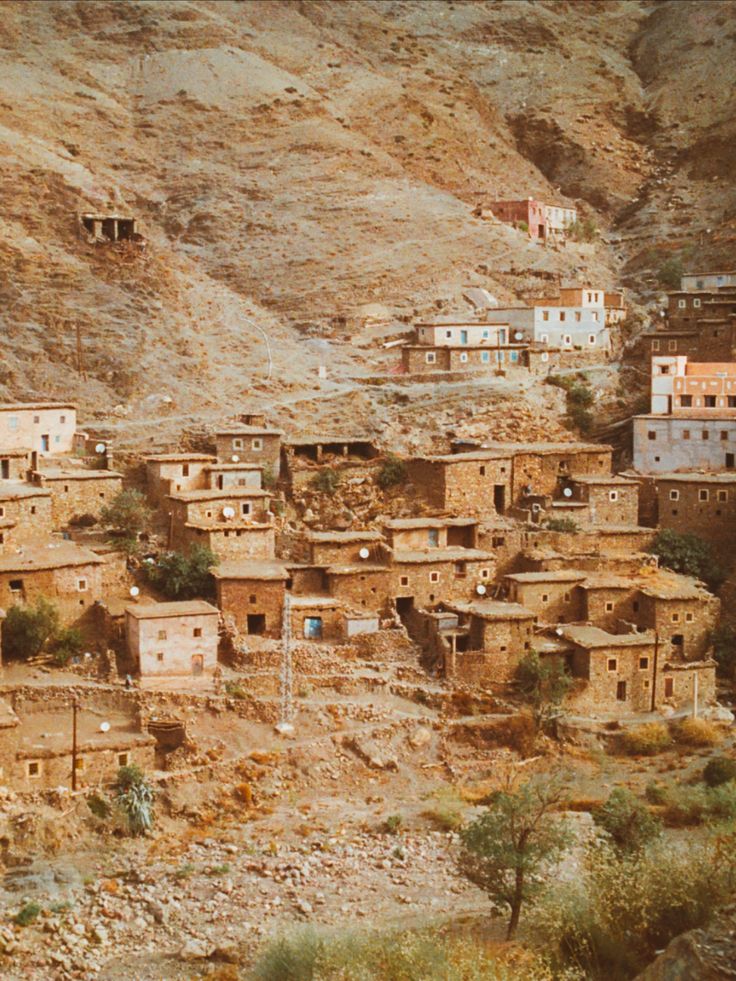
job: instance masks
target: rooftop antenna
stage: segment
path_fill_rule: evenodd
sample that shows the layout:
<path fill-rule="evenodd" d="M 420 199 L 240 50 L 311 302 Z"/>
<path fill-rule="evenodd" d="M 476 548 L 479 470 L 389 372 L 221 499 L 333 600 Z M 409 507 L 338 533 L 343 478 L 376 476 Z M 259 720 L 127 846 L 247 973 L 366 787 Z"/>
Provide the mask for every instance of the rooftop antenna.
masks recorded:
<path fill-rule="evenodd" d="M 281 708 L 280 720 L 276 726 L 276 731 L 284 735 L 288 735 L 294 732 L 293 717 L 293 680 L 291 646 L 291 628 L 290 595 L 286 593 L 284 599 L 282 622 L 282 660 L 280 680 Z"/>

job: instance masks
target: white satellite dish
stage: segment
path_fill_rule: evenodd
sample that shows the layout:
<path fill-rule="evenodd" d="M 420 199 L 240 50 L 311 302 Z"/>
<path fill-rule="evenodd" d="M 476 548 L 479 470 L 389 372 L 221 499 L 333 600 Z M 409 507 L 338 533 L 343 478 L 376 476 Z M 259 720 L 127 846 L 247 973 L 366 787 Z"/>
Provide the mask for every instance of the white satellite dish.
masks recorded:
<path fill-rule="evenodd" d="M 531 510 L 536 513 L 537 513 L 542 510 L 541 509 L 541 505 L 537 502 L 533 502 L 531 506 Z"/>
<path fill-rule="evenodd" d="M 229 520 L 230 519 L 234 518 L 235 514 L 235 510 L 230 506 L 225 506 L 222 511 L 223 517 Z"/>
<path fill-rule="evenodd" d="M 102 722 L 101 722 L 99 727 L 101 732 L 106 733 L 110 730 L 111 727 L 109 722 L 105 721 L 104 721 Z"/>
<path fill-rule="evenodd" d="M 232 455 L 231 460 L 231 462 L 236 463 L 238 463 L 240 460 L 239 456 L 235 454 L 236 455 Z"/>
<path fill-rule="evenodd" d="M 478 595 L 482 596 L 486 594 L 486 586 L 482 584 L 478 584 L 476 587 L 476 591 Z"/>
<path fill-rule="evenodd" d="M 522 340 L 523 338 L 523 333 L 519 331 L 516 331 L 514 335 L 514 339 L 518 341 Z"/>
<path fill-rule="evenodd" d="M 360 558 L 364 560 L 369 558 L 370 553 L 368 548 L 362 547 L 359 551 Z"/>
<path fill-rule="evenodd" d="M 571 488 L 570 487 L 566 487 L 563 489 L 563 493 L 564 497 L 569 498 L 573 496 L 573 492 Z"/>
<path fill-rule="evenodd" d="M 140 593 L 140 589 L 136 586 L 132 586 L 129 591 L 130 596 L 134 598 L 138 597 Z"/>
<path fill-rule="evenodd" d="M 97 443 L 95 447 L 95 451 L 97 454 L 101 454 L 105 453 L 106 449 L 106 444 L 99 442 L 101 443 Z"/>

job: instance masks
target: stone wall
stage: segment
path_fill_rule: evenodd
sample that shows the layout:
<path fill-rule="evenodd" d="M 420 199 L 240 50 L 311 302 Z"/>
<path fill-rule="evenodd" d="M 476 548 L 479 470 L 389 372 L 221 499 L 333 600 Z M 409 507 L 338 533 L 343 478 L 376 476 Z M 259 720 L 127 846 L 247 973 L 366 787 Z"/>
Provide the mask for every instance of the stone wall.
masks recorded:
<path fill-rule="evenodd" d="M 76 477 L 72 476 L 50 479 L 42 474 L 39 482 L 51 492 L 51 513 L 54 529 L 66 528 L 74 519 L 84 515 L 92 515 L 98 519 L 101 509 L 109 504 L 122 489 L 122 475 L 100 470 L 95 476 Z"/>
<path fill-rule="evenodd" d="M 217 604 L 224 614 L 233 618 L 238 629 L 244 636 L 253 633 L 274 638 L 281 636 L 285 582 L 281 580 L 273 580 L 217 579 Z"/>

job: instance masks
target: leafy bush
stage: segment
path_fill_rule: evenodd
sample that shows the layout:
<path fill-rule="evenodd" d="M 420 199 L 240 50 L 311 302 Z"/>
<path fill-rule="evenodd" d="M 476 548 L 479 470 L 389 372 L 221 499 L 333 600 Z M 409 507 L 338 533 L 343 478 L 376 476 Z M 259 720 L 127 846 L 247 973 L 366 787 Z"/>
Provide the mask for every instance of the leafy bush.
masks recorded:
<path fill-rule="evenodd" d="M 515 679 L 523 696 L 531 705 L 537 724 L 547 726 L 561 714 L 561 706 L 572 682 L 563 661 L 555 656 L 541 658 L 537 651 L 529 651 L 518 664 L 515 673 Z"/>
<path fill-rule="evenodd" d="M 594 221 L 590 217 L 570 223 L 566 228 L 567 237 L 579 242 L 590 243 L 594 241 L 599 233 Z"/>
<path fill-rule="evenodd" d="M 657 271 L 657 278 L 661 286 L 673 290 L 677 290 L 680 288 L 681 278 L 684 273 L 684 269 L 682 259 L 678 257 L 673 257 L 664 261 L 659 267 Z"/>
<path fill-rule="evenodd" d="M 703 772 L 703 780 L 710 787 L 716 787 L 733 780 L 736 780 L 736 760 L 728 757 L 714 757 L 708 761 Z"/>
<path fill-rule="evenodd" d="M 153 586 L 171 600 L 182 600 L 194 598 L 213 598 L 215 590 L 214 580 L 210 570 L 217 562 L 217 556 L 204 546 L 193 545 L 187 555 L 177 552 L 168 552 L 159 557 L 156 562 L 144 566 L 147 577 Z"/>
<path fill-rule="evenodd" d="M 154 791 L 152 786 L 148 783 L 142 770 L 134 764 L 119 768 L 117 786 L 118 794 L 116 803 L 126 817 L 130 833 L 135 836 L 143 835 L 153 827 L 153 809 Z"/>
<path fill-rule="evenodd" d="M 648 802 L 655 805 L 660 805 L 666 803 L 667 793 L 667 785 L 658 781 L 650 781 L 645 788 L 645 797 Z"/>
<path fill-rule="evenodd" d="M 116 495 L 110 503 L 101 509 L 100 520 L 103 525 L 111 529 L 115 537 L 122 540 L 127 546 L 129 551 L 135 551 L 140 534 L 149 527 L 153 511 L 148 506 L 144 496 L 139 491 L 131 489 L 122 491 Z"/>
<path fill-rule="evenodd" d="M 651 815 L 647 808 L 635 795 L 625 788 L 619 787 L 614 789 L 606 801 L 593 811 L 594 823 L 608 834 L 617 849 L 624 852 L 632 852 L 640 850 L 661 834 L 662 827 L 660 821 Z"/>
<path fill-rule="evenodd" d="M 555 532 L 572 533 L 577 533 L 579 529 L 578 525 L 572 518 L 566 517 L 561 518 L 550 518 L 545 521 L 544 527 L 548 530 Z"/>
<path fill-rule="evenodd" d="M 30 925 L 40 914 L 42 910 L 41 906 L 36 901 L 31 901 L 24 905 L 12 919 L 18 925 L 24 927 Z"/>
<path fill-rule="evenodd" d="M 638 974 L 671 939 L 708 921 L 716 909 L 731 897 L 736 869 L 736 851 L 731 834 L 731 848 L 723 837 L 708 836 L 703 842 L 688 838 L 680 842 L 662 841 L 634 853 L 623 854 L 601 841 L 590 847 L 585 857 L 582 873 L 568 884 L 556 883 L 547 900 L 537 913 L 535 929 L 550 952 L 558 972 L 569 969 L 591 981 L 622 981 Z"/>
<path fill-rule="evenodd" d="M 94 816 L 102 820 L 107 819 L 110 815 L 112 811 L 111 807 L 108 801 L 96 793 L 92 793 L 87 799 L 87 805 Z"/>
<path fill-rule="evenodd" d="M 579 430 L 580 433 L 586 435 L 592 431 L 594 424 L 594 418 L 591 412 L 581 405 L 577 404 L 568 405 L 568 418 L 573 427 Z"/>
<path fill-rule="evenodd" d="M 37 656 L 46 644 L 58 631 L 59 623 L 59 615 L 55 606 L 41 596 L 34 604 L 10 606 L 2 628 L 2 650 L 3 658 L 9 660 L 25 660 Z"/>
<path fill-rule="evenodd" d="M 689 717 L 681 720 L 672 727 L 672 732 L 676 742 L 693 747 L 712 747 L 720 744 L 723 739 L 723 735 L 717 726 L 703 719 Z"/>
<path fill-rule="evenodd" d="M 722 624 L 711 633 L 711 641 L 713 645 L 714 657 L 717 663 L 717 671 L 719 675 L 733 680 L 736 674 L 736 630 L 730 625 Z"/>
<path fill-rule="evenodd" d="M 67 664 L 72 658 L 80 655 L 84 645 L 84 640 L 82 632 L 78 628 L 70 627 L 59 630 L 51 641 L 49 647 L 54 659 L 55 663 L 62 666 Z"/>
<path fill-rule="evenodd" d="M 658 754 L 671 746 L 671 739 L 668 729 L 664 724 L 652 722 L 636 726 L 626 730 L 620 735 L 620 743 L 623 750 L 630 755 L 652 756 Z"/>
<path fill-rule="evenodd" d="M 97 519 L 92 513 L 86 513 L 74 516 L 70 519 L 69 523 L 70 527 L 87 528 L 94 527 L 97 523 Z"/>
<path fill-rule="evenodd" d="M 722 784 L 707 791 L 709 806 L 709 816 L 716 821 L 733 821 L 736 816 L 736 784 L 733 780 Z"/>
<path fill-rule="evenodd" d="M 725 573 L 716 559 L 710 544 L 692 534 L 681 534 L 670 529 L 664 529 L 657 534 L 649 550 L 659 557 L 660 564 L 676 572 L 692 576 L 705 582 L 714 590 L 724 581 Z"/>
<path fill-rule="evenodd" d="M 406 480 L 407 473 L 405 464 L 401 459 L 394 455 L 389 455 L 383 463 L 381 468 L 377 476 L 376 481 L 380 487 L 384 490 L 402 483 Z"/>
<path fill-rule="evenodd" d="M 272 465 L 264 464 L 261 470 L 261 484 L 264 489 L 273 489 L 276 485 L 277 482 Z"/>
<path fill-rule="evenodd" d="M 383 823 L 383 827 L 384 831 L 390 834 L 395 834 L 399 831 L 403 824 L 403 817 L 399 814 L 392 814 L 387 817 Z"/>
<path fill-rule="evenodd" d="M 691 786 L 677 786 L 669 788 L 666 796 L 663 814 L 663 818 L 668 825 L 675 827 L 694 826 L 702 823 L 710 814 L 710 802 L 706 788 L 702 785 L 695 785 Z"/>
<path fill-rule="evenodd" d="M 312 478 L 309 485 L 314 489 L 322 493 L 329 494 L 335 493 L 340 482 L 340 476 L 337 471 L 327 468 L 322 468 Z"/>

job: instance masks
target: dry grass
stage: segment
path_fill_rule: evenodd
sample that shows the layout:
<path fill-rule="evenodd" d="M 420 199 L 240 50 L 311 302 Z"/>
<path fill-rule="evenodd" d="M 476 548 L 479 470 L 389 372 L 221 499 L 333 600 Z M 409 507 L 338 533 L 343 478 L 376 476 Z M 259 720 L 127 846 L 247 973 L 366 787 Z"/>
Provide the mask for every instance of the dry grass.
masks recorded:
<path fill-rule="evenodd" d="M 677 743 L 693 747 L 713 747 L 719 745 L 723 740 L 723 734 L 715 724 L 699 718 L 685 718 L 672 727 L 672 734 Z"/>
<path fill-rule="evenodd" d="M 653 756 L 669 748 L 672 742 L 669 731 L 664 724 L 652 722 L 633 727 L 622 732 L 619 738 L 621 749 L 627 754 L 633 756 Z"/>

